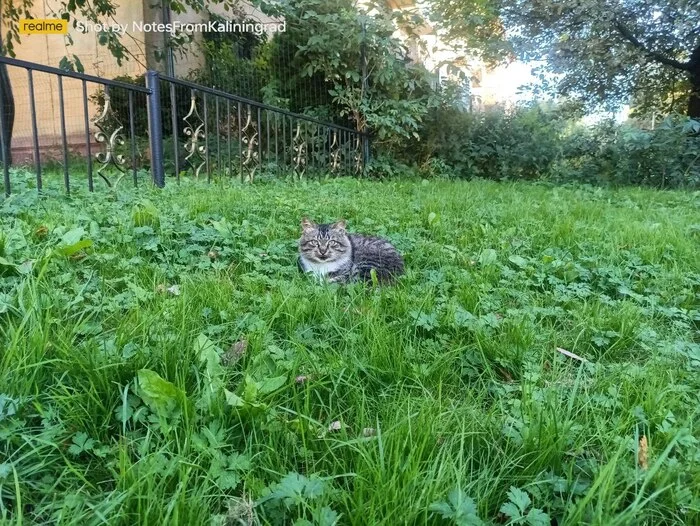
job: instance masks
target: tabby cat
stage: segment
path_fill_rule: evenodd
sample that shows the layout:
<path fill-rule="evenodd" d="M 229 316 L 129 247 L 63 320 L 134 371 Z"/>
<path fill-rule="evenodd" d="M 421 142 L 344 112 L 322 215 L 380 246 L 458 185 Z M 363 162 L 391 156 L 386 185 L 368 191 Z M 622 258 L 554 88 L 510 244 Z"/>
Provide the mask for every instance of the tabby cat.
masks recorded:
<path fill-rule="evenodd" d="M 302 233 L 299 243 L 300 256 L 298 262 L 302 271 L 315 274 L 319 279 L 327 279 L 331 282 L 347 283 L 358 279 L 372 281 L 372 270 L 374 270 L 378 281 L 385 283 L 402 274 L 404 270 L 403 260 L 397 249 L 384 239 L 346 232 L 346 223 L 342 221 L 331 224 L 317 224 L 304 217 L 301 222 Z"/>

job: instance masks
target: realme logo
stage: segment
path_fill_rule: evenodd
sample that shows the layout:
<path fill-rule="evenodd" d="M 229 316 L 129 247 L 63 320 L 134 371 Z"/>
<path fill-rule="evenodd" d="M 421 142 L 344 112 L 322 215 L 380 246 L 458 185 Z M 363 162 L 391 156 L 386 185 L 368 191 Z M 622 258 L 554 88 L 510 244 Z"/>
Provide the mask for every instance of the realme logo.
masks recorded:
<path fill-rule="evenodd" d="M 21 19 L 19 22 L 19 33 L 24 34 L 67 34 L 68 30 L 68 23 L 66 20 L 58 19 Z"/>

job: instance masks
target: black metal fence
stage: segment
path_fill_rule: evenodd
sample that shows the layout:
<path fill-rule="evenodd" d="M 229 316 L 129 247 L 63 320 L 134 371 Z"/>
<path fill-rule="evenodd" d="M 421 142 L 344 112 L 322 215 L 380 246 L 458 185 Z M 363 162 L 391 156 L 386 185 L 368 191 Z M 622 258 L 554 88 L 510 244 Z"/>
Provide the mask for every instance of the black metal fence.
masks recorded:
<path fill-rule="evenodd" d="M 15 89 L 14 100 L 26 97 L 29 103 L 29 123 L 21 122 L 27 132 L 25 140 L 39 191 L 44 185 L 43 167 L 48 162 L 58 166 L 66 192 L 80 180 L 93 192 L 97 180 L 112 188 L 125 178 L 137 185 L 146 175 L 156 186 L 163 187 L 169 176 L 178 181 L 183 177 L 211 180 L 217 177 L 233 177 L 253 182 L 259 174 L 292 173 L 299 177 L 362 174 L 369 158 L 370 140 L 366 133 L 284 110 L 228 93 L 150 71 L 146 75 L 145 87 L 4 57 L 0 57 L 0 65 L 26 71 L 26 94 Z M 10 148 L 12 122 L 8 127 L 8 113 L 0 106 L 0 161 L 2 165 L 4 193 L 8 196 L 12 191 Z M 35 83 L 38 75 L 43 76 L 50 91 L 49 101 L 36 96 Z M 68 82 L 72 93 L 79 93 L 80 105 L 74 98 L 67 102 L 65 93 Z M 57 135 L 51 143 L 58 147 L 47 147 L 46 133 Z M 8 100 L 4 93 L 0 82 L 0 101 Z M 58 119 L 52 126 L 47 126 L 48 121 Z M 81 131 L 76 135 L 76 121 Z"/>

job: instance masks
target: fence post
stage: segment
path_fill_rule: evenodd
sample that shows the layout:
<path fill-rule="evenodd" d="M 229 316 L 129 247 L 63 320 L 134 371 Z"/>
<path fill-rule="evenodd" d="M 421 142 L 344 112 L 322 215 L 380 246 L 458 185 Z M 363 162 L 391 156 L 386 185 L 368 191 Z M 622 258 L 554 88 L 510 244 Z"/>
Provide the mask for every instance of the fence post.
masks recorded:
<path fill-rule="evenodd" d="M 4 188 L 6 196 L 9 196 L 11 191 L 10 187 L 9 172 L 9 155 L 7 151 L 11 149 L 6 147 L 6 143 L 9 139 L 6 136 L 5 109 L 5 97 L 2 73 L 0 73 L 0 161 L 3 166 L 3 174 Z M 4 68 L 6 64 L 0 64 L 0 68 Z"/>
<path fill-rule="evenodd" d="M 6 64 L 0 62 L 0 160 L 3 166 L 3 178 L 6 196 L 9 196 L 11 191 L 10 185 L 9 168 L 12 157 L 11 142 L 15 111 L 13 95 Z M 2 41 L 0 38 L 0 57 L 4 56 L 4 52 L 2 48 Z"/>
<path fill-rule="evenodd" d="M 159 72 L 149 69 L 146 73 L 146 87 L 150 90 L 147 99 L 148 128 L 152 177 L 155 185 L 161 188 L 165 187 L 165 179 L 163 161 L 163 132 L 161 114 L 160 89 L 159 82 Z"/>

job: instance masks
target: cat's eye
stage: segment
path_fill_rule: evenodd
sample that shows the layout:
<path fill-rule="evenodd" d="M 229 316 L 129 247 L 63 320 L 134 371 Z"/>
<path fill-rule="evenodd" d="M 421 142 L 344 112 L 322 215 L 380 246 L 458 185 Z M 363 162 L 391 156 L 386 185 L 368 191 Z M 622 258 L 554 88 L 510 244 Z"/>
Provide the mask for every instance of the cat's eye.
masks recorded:
<path fill-rule="evenodd" d="M 332 239 L 329 243 L 330 246 L 333 247 L 338 247 L 339 245 L 339 243 L 337 241 L 333 240 Z"/>
<path fill-rule="evenodd" d="M 310 246 L 315 247 L 319 245 L 319 242 L 316 240 L 312 240 L 308 242 L 309 247 Z"/>

